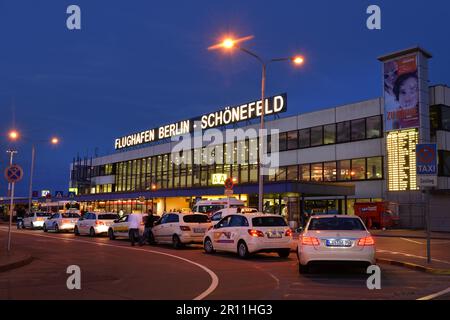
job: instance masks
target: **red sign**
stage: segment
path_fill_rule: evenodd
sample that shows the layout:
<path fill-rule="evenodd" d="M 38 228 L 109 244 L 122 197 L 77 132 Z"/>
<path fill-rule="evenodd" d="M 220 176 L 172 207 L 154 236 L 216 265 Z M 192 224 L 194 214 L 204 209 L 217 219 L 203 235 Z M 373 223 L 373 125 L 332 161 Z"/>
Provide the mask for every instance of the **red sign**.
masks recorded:
<path fill-rule="evenodd" d="M 230 190 L 232 190 L 234 185 L 233 181 L 234 180 L 230 177 L 226 179 L 224 184 L 225 188 L 225 189 Z"/>

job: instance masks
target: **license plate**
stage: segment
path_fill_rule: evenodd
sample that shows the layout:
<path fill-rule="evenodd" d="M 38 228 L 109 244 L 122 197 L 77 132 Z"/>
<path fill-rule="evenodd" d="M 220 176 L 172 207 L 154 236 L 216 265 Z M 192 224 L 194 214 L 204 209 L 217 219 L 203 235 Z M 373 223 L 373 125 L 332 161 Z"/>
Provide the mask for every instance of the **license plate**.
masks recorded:
<path fill-rule="evenodd" d="M 331 240 L 326 240 L 326 245 L 330 247 L 349 247 L 352 245 L 352 241 L 347 239 L 336 239 Z"/>
<path fill-rule="evenodd" d="M 268 232 L 267 234 L 268 238 L 282 238 L 282 234 L 279 232 Z"/>
<path fill-rule="evenodd" d="M 201 228 L 194 228 L 194 233 L 205 233 L 205 230 L 207 229 Z"/>

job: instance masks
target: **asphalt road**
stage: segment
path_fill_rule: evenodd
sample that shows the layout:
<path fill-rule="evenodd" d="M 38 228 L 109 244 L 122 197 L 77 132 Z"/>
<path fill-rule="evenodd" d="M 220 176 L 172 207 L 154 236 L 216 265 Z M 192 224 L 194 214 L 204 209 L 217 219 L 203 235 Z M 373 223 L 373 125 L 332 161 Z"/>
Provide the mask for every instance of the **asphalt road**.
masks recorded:
<path fill-rule="evenodd" d="M 127 240 L 112 241 L 105 237 L 76 237 L 72 234 L 44 233 L 38 230 L 13 230 L 13 248 L 31 253 L 35 259 L 31 264 L 11 271 L 0 273 L 0 299 L 266 299 L 413 299 L 417 299 L 450 288 L 450 276 L 434 275 L 390 265 L 380 265 L 382 271 L 381 290 L 369 290 L 366 285 L 367 275 L 361 270 L 342 267 L 328 267 L 316 268 L 312 274 L 300 275 L 297 268 L 296 256 L 293 252 L 288 259 L 283 259 L 273 254 L 259 254 L 247 260 L 240 260 L 236 255 L 227 253 L 205 254 L 200 246 L 190 246 L 180 250 L 161 245 L 155 246 L 131 247 Z M 66 283 L 68 276 L 66 270 L 69 265 L 78 265 L 81 269 L 81 290 L 67 290 Z M 6 228 L 0 226 L 0 243 L 6 243 Z M 444 294 L 440 299 L 450 297 Z"/>

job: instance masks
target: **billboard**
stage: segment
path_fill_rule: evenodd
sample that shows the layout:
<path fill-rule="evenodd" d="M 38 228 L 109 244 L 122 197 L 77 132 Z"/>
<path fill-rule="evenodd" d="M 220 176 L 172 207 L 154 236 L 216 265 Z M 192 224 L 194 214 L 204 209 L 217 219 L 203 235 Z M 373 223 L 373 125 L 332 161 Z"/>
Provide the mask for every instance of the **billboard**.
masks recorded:
<path fill-rule="evenodd" d="M 419 88 L 417 54 L 406 56 L 384 62 L 384 103 L 385 125 L 385 131 L 398 130 L 412 128 L 417 128 L 420 126 L 419 113 Z"/>

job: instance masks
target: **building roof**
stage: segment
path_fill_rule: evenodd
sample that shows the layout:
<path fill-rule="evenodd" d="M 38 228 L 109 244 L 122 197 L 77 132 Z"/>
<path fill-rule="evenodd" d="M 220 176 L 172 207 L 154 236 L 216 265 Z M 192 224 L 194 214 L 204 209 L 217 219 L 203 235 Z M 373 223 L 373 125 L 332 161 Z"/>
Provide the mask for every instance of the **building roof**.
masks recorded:
<path fill-rule="evenodd" d="M 427 51 L 419 46 L 414 47 L 403 50 L 397 51 L 378 57 L 379 61 L 383 62 L 402 56 L 413 53 L 419 52 L 423 54 L 426 58 L 432 58 L 432 54 Z"/>

